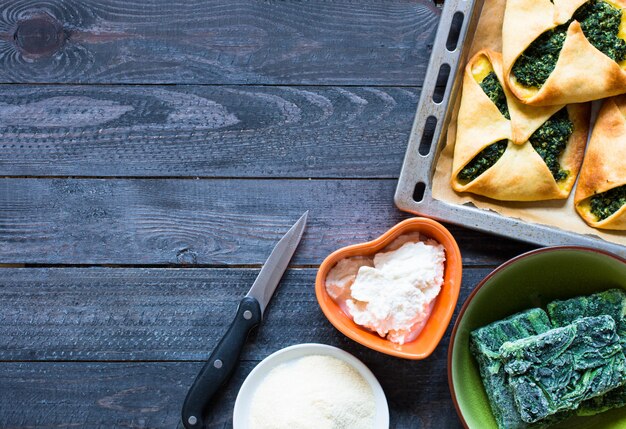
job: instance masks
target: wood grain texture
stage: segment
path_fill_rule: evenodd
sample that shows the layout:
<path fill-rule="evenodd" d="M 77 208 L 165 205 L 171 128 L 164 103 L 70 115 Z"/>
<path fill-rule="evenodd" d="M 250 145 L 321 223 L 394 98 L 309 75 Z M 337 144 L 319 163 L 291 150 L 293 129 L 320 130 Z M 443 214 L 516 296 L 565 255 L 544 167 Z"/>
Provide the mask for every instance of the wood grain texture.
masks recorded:
<path fill-rule="evenodd" d="M 425 73 L 439 14 L 435 5 L 427 0 L 370 0 L 323 2 L 282 1 L 278 2 L 242 0 L 224 2 L 216 0 L 87 0 L 14 0 L 0 2 L 0 83 L 175 83 L 198 84 L 298 84 L 419 85 Z"/>
<path fill-rule="evenodd" d="M 0 343 L 9 345 L 9 350 L 0 350 L 0 411 L 0 428 L 88 427 L 93 428 L 174 428 L 183 399 L 203 362 L 185 359 L 204 360 L 230 321 L 238 299 L 244 294 L 257 271 L 242 269 L 200 269 L 40 268 L 0 269 Z M 446 358 L 451 326 L 433 356 L 419 362 L 401 360 L 369 350 L 339 334 L 322 315 L 315 300 L 313 289 L 314 269 L 289 270 L 269 308 L 264 322 L 249 339 L 242 362 L 230 384 L 215 401 L 210 428 L 231 428 L 234 399 L 245 377 L 260 360 L 280 348 L 301 342 L 319 342 L 340 347 L 363 361 L 376 374 L 388 397 L 392 428 L 460 428 L 448 391 L 446 372 Z M 467 269 L 459 302 L 464 302 L 474 285 L 490 270 L 484 269 Z M 121 360 L 126 362 L 92 362 L 100 359 Z M 32 361 L 38 359 L 65 360 L 61 362 Z M 149 358 L 151 362 L 130 361 Z M 14 362 L 25 358 L 31 362 Z"/>
<path fill-rule="evenodd" d="M 345 178 L 398 177 L 418 100 L 418 91 L 410 88 L 366 87 L 168 86 L 66 86 L 0 85 L 0 125 L 0 176 L 171 176 L 238 177 L 337 177 Z"/>
<path fill-rule="evenodd" d="M 180 411 L 186 392 L 203 364 L 195 362 L 147 363 L 43 363 L 0 363 L 0 378 L 3 383 L 0 393 L 0 427 L 6 429 L 29 428 L 74 428 L 107 429 L 130 428 L 174 429 L 180 417 Z M 378 355 L 375 360 L 362 359 L 378 378 L 386 394 L 390 409 L 390 427 L 396 429 L 461 429 L 460 424 L 453 408 L 446 381 L 445 362 L 439 360 L 407 361 Z M 257 362 L 244 362 L 236 371 L 231 382 L 221 395 L 215 400 L 208 429 L 232 429 L 232 411 L 239 387 Z"/>
<path fill-rule="evenodd" d="M 317 265 L 331 252 L 343 246 L 373 239 L 409 215 L 400 212 L 392 205 L 396 180 L 168 180 L 40 179 L 0 179 L 0 261 L 7 264 L 20 263 L 55 264 L 263 264 L 275 244 L 304 211 L 310 210 L 309 222 L 302 242 L 292 261 L 294 265 Z M 530 246 L 459 228 L 451 228 L 457 238 L 467 265 L 500 263 Z"/>
<path fill-rule="evenodd" d="M 258 269 L 140 269 L 110 268 L 35 268 L 13 269 L 0 269 L 0 354 L 0 361 L 40 360 L 89 361 L 120 360 L 124 361 L 139 360 L 162 361 L 179 360 L 203 360 L 217 343 L 231 322 L 240 299 L 245 295 L 258 273 Z M 322 342 L 350 349 L 352 342 L 332 327 L 320 310 L 314 292 L 316 269 L 292 269 L 287 272 L 266 313 L 262 324 L 250 337 L 242 359 L 258 360 L 281 348 L 297 343 Z M 459 307 L 469 293 L 491 269 L 465 269 Z M 362 356 L 375 361 L 375 353 L 364 349 Z M 445 360 L 445 354 L 437 352 L 436 357 Z"/>
<path fill-rule="evenodd" d="M 273 351 L 295 343 L 320 342 L 340 347 L 362 360 L 380 380 L 388 397 L 392 429 L 460 429 L 447 387 L 446 360 L 450 329 L 431 358 L 418 362 L 400 360 L 368 350 L 338 333 L 321 314 L 314 295 L 315 268 L 330 252 L 345 245 L 372 239 L 408 215 L 393 208 L 393 195 L 440 11 L 428 0 L 341 0 L 332 2 L 180 0 L 15 0 L 0 2 L 0 85 L 0 115 L 0 176 L 19 176 L 0 180 L 0 428 L 174 428 L 179 418 L 182 401 L 204 360 L 230 322 L 239 299 L 244 295 L 276 242 L 305 209 L 311 210 L 308 231 L 289 269 L 267 312 L 264 323 L 250 336 L 240 367 L 212 410 L 211 429 L 232 428 L 232 407 L 241 382 L 257 363 Z M 466 269 L 458 309 L 477 282 L 496 264 L 534 247 L 451 226 L 463 253 Z M 120 267 L 48 268 L 55 264 L 124 265 Z M 37 268 L 8 268 L 12 264 L 44 264 Z M 105 177 L 110 179 L 46 178 L 52 176 Z M 188 268 L 153 268 L 162 265 Z"/>

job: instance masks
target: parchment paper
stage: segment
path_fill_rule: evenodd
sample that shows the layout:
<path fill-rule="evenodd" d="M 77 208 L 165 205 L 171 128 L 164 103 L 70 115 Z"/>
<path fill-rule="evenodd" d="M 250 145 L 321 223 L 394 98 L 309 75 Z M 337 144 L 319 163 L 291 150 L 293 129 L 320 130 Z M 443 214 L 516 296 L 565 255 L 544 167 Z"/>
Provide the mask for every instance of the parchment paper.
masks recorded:
<path fill-rule="evenodd" d="M 438 159 L 432 183 L 432 195 L 434 199 L 461 205 L 470 203 L 480 209 L 491 210 L 505 216 L 519 219 L 526 222 L 553 226 L 565 230 L 581 234 L 593 235 L 608 241 L 626 246 L 626 231 L 619 231 L 601 230 L 589 227 L 576 212 L 573 205 L 574 189 L 567 200 L 556 200 L 536 202 L 503 202 L 467 193 L 457 193 L 451 188 L 450 181 L 454 148 L 454 141 L 456 134 L 456 119 L 460 103 L 460 90 L 459 95 L 454 102 L 454 113 L 448 129 L 446 145 Z M 501 52 L 502 47 L 501 32 L 506 0 L 485 0 L 482 12 L 468 58 L 481 49 L 486 48 Z M 596 115 L 600 102 L 594 102 L 592 113 L 592 124 Z"/>

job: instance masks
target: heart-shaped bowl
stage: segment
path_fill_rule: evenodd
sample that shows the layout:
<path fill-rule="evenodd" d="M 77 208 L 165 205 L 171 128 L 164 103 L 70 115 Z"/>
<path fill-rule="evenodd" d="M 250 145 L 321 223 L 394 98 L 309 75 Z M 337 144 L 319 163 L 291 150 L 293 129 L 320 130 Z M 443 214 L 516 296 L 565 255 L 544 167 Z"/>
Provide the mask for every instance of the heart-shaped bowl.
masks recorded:
<path fill-rule="evenodd" d="M 595 293 L 614 288 L 626 289 L 626 259 L 591 248 L 560 246 L 534 250 L 509 260 L 489 274 L 478 284 L 459 312 L 451 337 L 448 352 L 448 380 L 454 404 L 464 427 L 470 429 L 497 429 L 481 379 L 478 366 L 470 351 L 470 332 L 476 329 L 524 310 L 536 307 L 546 309 L 547 304 L 556 299 L 567 299 Z M 554 427 L 564 429 L 620 429 L 626 427 L 626 407 L 587 417 L 574 417 Z"/>
<path fill-rule="evenodd" d="M 434 351 L 444 334 L 449 324 L 457 302 L 462 278 L 462 263 L 460 251 L 454 238 L 444 226 L 434 220 L 418 217 L 405 220 L 392 228 L 375 240 L 342 248 L 329 255 L 320 266 L 316 279 L 316 297 L 323 312 L 332 325 L 349 338 L 371 349 L 390 355 L 402 358 L 417 360 L 426 358 Z M 443 285 L 439 295 L 436 299 L 431 315 L 419 336 L 413 341 L 400 345 L 381 337 L 376 333 L 354 323 L 328 294 L 326 288 L 326 279 L 330 270 L 342 259 L 357 256 L 371 256 L 381 251 L 400 236 L 417 232 L 444 245 L 446 256 Z"/>

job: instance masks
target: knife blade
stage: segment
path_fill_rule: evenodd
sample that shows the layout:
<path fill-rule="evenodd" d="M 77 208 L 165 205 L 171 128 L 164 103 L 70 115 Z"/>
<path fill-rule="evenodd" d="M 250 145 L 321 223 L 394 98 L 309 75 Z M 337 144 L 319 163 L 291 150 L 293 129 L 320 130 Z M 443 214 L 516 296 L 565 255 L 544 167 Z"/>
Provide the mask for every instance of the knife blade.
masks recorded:
<path fill-rule="evenodd" d="M 300 218 L 281 239 L 274 248 L 262 268 L 249 291 L 239 304 L 235 317 L 227 331 L 210 355 L 208 360 L 200 371 L 188 392 L 182 408 L 181 422 L 185 429 L 204 429 L 207 416 L 207 409 L 212 398 L 232 375 L 237 365 L 242 350 L 250 331 L 262 321 L 264 312 L 284 273 L 302 237 L 308 217 L 308 210 Z"/>

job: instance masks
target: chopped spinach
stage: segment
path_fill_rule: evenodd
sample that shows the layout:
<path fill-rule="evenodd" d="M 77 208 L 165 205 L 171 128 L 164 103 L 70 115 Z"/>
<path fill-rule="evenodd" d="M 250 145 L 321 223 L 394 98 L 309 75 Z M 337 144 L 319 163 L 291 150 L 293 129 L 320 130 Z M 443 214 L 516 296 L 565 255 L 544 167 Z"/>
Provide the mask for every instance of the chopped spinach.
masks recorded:
<path fill-rule="evenodd" d="M 626 58 L 626 41 L 617 37 L 621 21 L 622 11 L 605 2 L 597 0 L 591 0 L 580 7 L 574 14 L 570 21 L 546 32 L 533 41 L 517 60 L 511 70 L 518 82 L 528 87 L 541 87 L 551 74 L 555 67 L 566 37 L 567 29 L 573 20 L 578 21 L 585 36 L 593 46 L 618 63 Z"/>
<path fill-rule="evenodd" d="M 529 139 L 531 144 L 547 165 L 556 181 L 560 181 L 568 178 L 569 172 L 561 168 L 558 158 L 565 148 L 568 141 L 573 131 L 573 124 L 568 116 L 567 109 L 563 108 L 553 115 L 539 128 L 535 131 Z"/>
<path fill-rule="evenodd" d="M 568 24 L 564 24 L 544 33 L 534 40 L 516 61 L 512 69 L 513 74 L 519 83 L 529 87 L 541 87 L 545 82 L 554 69 L 565 40 Z"/>
<path fill-rule="evenodd" d="M 622 185 L 591 197 L 590 206 L 591 204 L 591 213 L 595 215 L 599 221 L 603 220 L 614 214 L 617 211 L 626 203 L 626 185 Z"/>
<path fill-rule="evenodd" d="M 457 177 L 461 180 L 469 182 L 479 176 L 496 163 L 498 159 L 502 156 L 506 149 L 509 140 L 501 140 L 488 146 L 479 153 L 460 171 Z"/>
<path fill-rule="evenodd" d="M 497 107 L 502 114 L 506 119 L 510 119 L 510 116 L 507 103 L 506 97 L 503 89 L 494 71 L 492 71 L 485 77 L 479 85 L 491 100 Z"/>
<path fill-rule="evenodd" d="M 622 11 L 605 2 L 596 0 L 593 0 L 582 5 L 576 12 L 573 18 L 579 22 L 585 36 L 592 45 L 616 62 L 620 62 L 626 58 L 626 41 L 617 37 L 621 21 Z"/>

